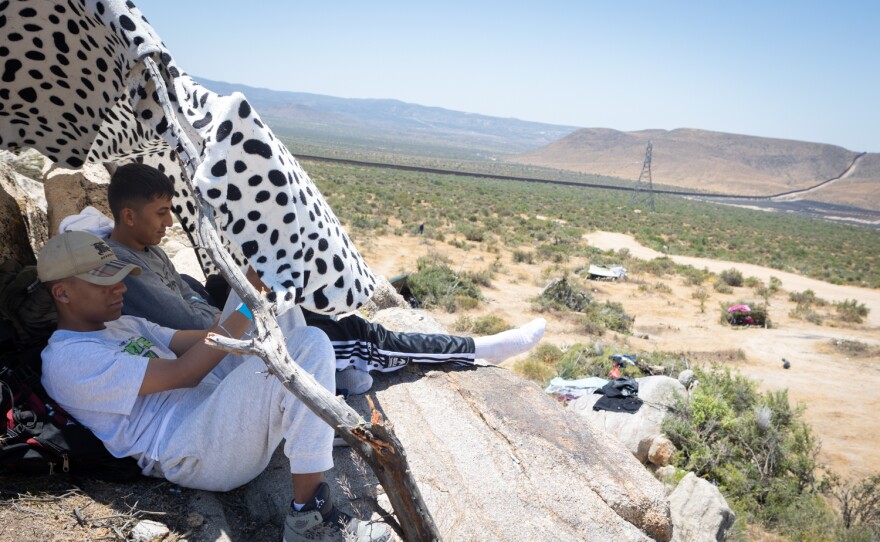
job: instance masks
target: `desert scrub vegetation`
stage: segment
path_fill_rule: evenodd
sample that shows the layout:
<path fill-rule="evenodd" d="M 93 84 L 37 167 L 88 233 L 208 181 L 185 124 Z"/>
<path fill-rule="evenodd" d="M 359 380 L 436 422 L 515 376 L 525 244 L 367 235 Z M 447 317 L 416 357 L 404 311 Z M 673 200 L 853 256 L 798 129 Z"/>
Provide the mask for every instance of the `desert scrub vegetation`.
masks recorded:
<path fill-rule="evenodd" d="M 621 304 L 609 301 L 601 302 L 593 301 L 584 289 L 579 279 L 571 277 L 565 277 L 552 281 L 537 298 L 533 299 L 532 308 L 538 312 L 571 312 L 576 314 L 575 318 L 584 334 L 602 336 L 606 330 L 610 330 L 625 334 L 630 332 L 635 318 L 625 313 Z"/>
<path fill-rule="evenodd" d="M 462 315 L 456 319 L 452 326 L 454 331 L 461 333 L 466 333 L 479 336 L 496 334 L 514 328 L 508 322 L 498 316 L 490 315 L 473 318 L 467 315 Z"/>
<path fill-rule="evenodd" d="M 803 408 L 790 406 L 786 391 L 758 392 L 756 383 L 727 369 L 716 366 L 707 369 L 697 368 L 694 372 L 699 383 L 691 392 L 690 400 L 680 397 L 661 427 L 678 449 L 674 461 L 677 468 L 693 472 L 717 485 L 737 515 L 741 536 L 743 523 L 759 523 L 765 528 L 784 535 L 789 540 L 865 541 L 878 540 L 880 533 L 880 474 L 860 480 L 842 480 L 832 473 L 821 479 L 821 465 L 818 460 L 820 445 L 809 425 L 802 420 Z M 838 500 L 840 507 L 834 508 L 823 496 Z"/>
<path fill-rule="evenodd" d="M 408 276 L 407 283 L 413 295 L 423 308 L 441 307 L 448 312 L 454 312 L 460 308 L 472 308 L 476 306 L 473 302 L 478 302 L 483 299 L 479 287 L 467 273 L 453 270 L 448 264 L 448 260 L 440 257 L 422 257 L 417 260 L 417 271 Z"/>
<path fill-rule="evenodd" d="M 789 313 L 790 317 L 808 321 L 817 325 L 822 325 L 827 320 L 831 320 L 831 325 L 839 325 L 834 322 L 841 322 L 845 324 L 861 324 L 871 311 L 864 303 L 859 303 L 856 299 L 852 299 L 831 303 L 821 298 L 817 297 L 813 291 L 808 289 L 802 292 L 791 292 L 788 297 L 790 301 L 795 302 L 796 306 Z M 829 311 L 832 307 L 834 312 Z"/>
<path fill-rule="evenodd" d="M 857 479 L 844 480 L 826 469 L 819 461 L 820 444 L 809 425 L 803 419 L 803 407 L 791 405 L 786 391 L 760 392 L 756 382 L 719 364 L 745 358 L 742 349 L 718 352 L 637 352 L 638 366 L 626 366 L 621 374 L 637 378 L 644 375 L 639 367 L 656 367 L 671 376 L 688 366 L 693 367 L 698 384 L 689 391 L 689 397 L 678 396 L 661 429 L 678 448 L 673 464 L 679 472 L 692 471 L 716 485 L 737 514 L 737 522 L 726 540 L 748 540 L 747 524 L 757 524 L 789 541 L 872 542 L 880 539 L 880 473 Z M 514 367 L 518 373 L 545 387 L 554 376 L 573 379 L 595 376 L 606 378 L 613 365 L 609 355 L 622 351 L 599 341 L 561 348 L 543 343 Z"/>
<path fill-rule="evenodd" d="M 514 263 L 520 263 L 535 264 L 535 251 L 514 250 L 512 254 L 512 259 Z"/>
<path fill-rule="evenodd" d="M 532 308 L 538 312 L 565 311 L 584 312 L 586 308 L 592 301 L 582 281 L 577 278 L 566 275 L 561 278 L 552 280 L 544 289 L 539 297 L 534 299 Z"/>
<path fill-rule="evenodd" d="M 380 227 L 392 216 L 411 230 L 424 222 L 426 236 L 451 235 L 464 223 L 483 229 L 482 235 L 498 235 L 500 243 L 512 249 L 558 243 L 571 245 L 571 254 L 588 253 L 580 236 L 593 230 L 614 229 L 632 234 L 640 243 L 662 252 L 750 263 L 792 272 L 838 284 L 880 287 L 880 231 L 836 224 L 795 216 L 725 206 L 662 195 L 657 195 L 657 212 L 635 214 L 627 204 L 630 193 L 546 184 L 437 174 L 307 160 L 303 164 L 342 222 L 348 226 L 359 219 L 352 238 L 375 234 L 367 229 L 372 224 Z M 566 254 L 545 247 L 553 257 L 564 258 Z"/>
<path fill-rule="evenodd" d="M 562 350 L 556 346 L 546 342 L 542 342 L 535 348 L 531 350 L 526 358 L 517 361 L 514 366 L 514 370 L 523 377 L 527 379 L 545 386 L 547 382 L 557 375 L 556 369 L 556 365 L 562 354 Z"/>
<path fill-rule="evenodd" d="M 841 339 L 832 339 L 830 342 L 831 347 L 836 351 L 847 356 L 867 358 L 880 358 L 880 346 L 870 345 L 861 341 Z"/>
<path fill-rule="evenodd" d="M 823 321 L 823 316 L 816 311 L 814 307 L 824 307 L 828 306 L 828 302 L 821 298 L 817 297 L 813 290 L 808 289 L 802 292 L 790 292 L 788 298 L 797 305 L 788 313 L 791 318 L 807 321 L 816 325 L 822 325 Z"/>
<path fill-rule="evenodd" d="M 864 303 L 860 303 L 854 299 L 848 299 L 843 301 L 834 303 L 838 319 L 841 321 L 849 323 L 862 323 L 865 317 L 867 317 L 869 310 Z"/>
<path fill-rule="evenodd" d="M 744 282 L 744 278 L 741 272 L 735 268 L 731 268 L 721 272 L 719 275 L 719 280 L 728 286 L 733 287 L 739 287 L 743 286 Z"/>

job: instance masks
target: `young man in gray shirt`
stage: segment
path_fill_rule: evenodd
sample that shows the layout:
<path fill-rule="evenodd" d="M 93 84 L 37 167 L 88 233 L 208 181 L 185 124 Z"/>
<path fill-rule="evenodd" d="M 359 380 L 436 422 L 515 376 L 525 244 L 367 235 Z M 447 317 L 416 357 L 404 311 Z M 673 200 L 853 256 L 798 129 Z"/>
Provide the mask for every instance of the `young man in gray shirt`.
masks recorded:
<path fill-rule="evenodd" d="M 264 471 L 275 449 L 284 440 L 284 454 L 289 458 L 294 500 L 285 521 L 283 541 L 386 541 L 390 535 L 386 527 L 352 518 L 335 509 L 322 473 L 332 467 L 332 429 L 287 390 L 278 378 L 265 378 L 263 360 L 253 356 L 229 355 L 204 343 L 208 331 L 239 339 L 252 323 L 249 309 L 242 303 L 207 331 L 170 329 L 137 317 L 121 316 L 128 297 L 123 279 L 142 273 L 138 266 L 119 260 L 106 242 L 86 232 L 72 231 L 51 238 L 40 252 L 37 268 L 39 277 L 50 291 L 58 311 L 58 327 L 43 352 L 42 384 L 52 398 L 103 441 L 108 450 L 117 457 L 134 457 L 145 475 L 162 477 L 185 487 L 225 492 L 248 482 Z M 304 326 L 287 329 L 286 340 L 291 357 L 330 392 L 333 386 L 333 350 L 323 332 Z M 260 286 L 252 272 L 249 278 L 256 288 Z"/>
<path fill-rule="evenodd" d="M 169 327 L 180 329 L 206 329 L 216 322 L 219 311 L 182 279 L 165 253 L 158 246 L 172 222 L 172 206 L 173 184 L 169 178 L 154 168 L 141 164 L 130 164 L 118 167 L 112 176 L 108 192 L 108 200 L 114 219 L 113 229 L 107 241 L 120 259 L 140 266 L 144 272 L 137 276 L 129 276 L 125 280 L 128 291 L 125 313 L 143 317 Z M 539 318 L 522 327 L 490 336 L 474 338 L 439 334 L 397 333 L 355 315 L 337 320 L 297 309 L 290 318 L 304 318 L 305 324 L 321 329 L 330 339 L 336 355 L 337 387 L 346 389 L 351 393 L 364 393 L 373 385 L 369 371 L 387 372 L 399 369 L 410 362 L 473 365 L 477 358 L 496 363 L 531 349 L 542 337 L 546 321 Z"/>

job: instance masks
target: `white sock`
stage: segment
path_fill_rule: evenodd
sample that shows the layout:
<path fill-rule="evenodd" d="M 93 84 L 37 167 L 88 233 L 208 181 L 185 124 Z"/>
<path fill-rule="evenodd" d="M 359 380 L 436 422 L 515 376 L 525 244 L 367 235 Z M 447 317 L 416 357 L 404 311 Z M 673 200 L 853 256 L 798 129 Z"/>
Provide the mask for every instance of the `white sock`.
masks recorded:
<path fill-rule="evenodd" d="M 500 363 L 509 358 L 527 351 L 534 347 L 543 336 L 546 325 L 546 319 L 538 318 L 519 328 L 502 332 L 494 335 L 474 338 L 475 348 L 475 357 L 494 363 Z"/>
<path fill-rule="evenodd" d="M 349 394 L 356 395 L 365 393 L 373 386 L 373 379 L 367 371 L 363 371 L 354 367 L 350 367 L 344 370 L 336 372 L 336 385 L 337 389 L 347 389 Z"/>

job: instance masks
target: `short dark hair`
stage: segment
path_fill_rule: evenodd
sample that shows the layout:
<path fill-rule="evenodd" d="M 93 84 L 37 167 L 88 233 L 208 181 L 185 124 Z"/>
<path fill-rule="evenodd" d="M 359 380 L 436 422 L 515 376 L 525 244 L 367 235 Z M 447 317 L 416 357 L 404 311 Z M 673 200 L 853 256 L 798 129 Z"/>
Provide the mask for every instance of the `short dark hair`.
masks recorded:
<path fill-rule="evenodd" d="M 164 197 L 172 198 L 174 189 L 171 179 L 154 167 L 138 163 L 132 163 L 118 167 L 112 175 L 108 189 L 108 204 L 115 220 L 119 221 L 119 214 L 123 208 L 148 202 L 155 198 Z"/>

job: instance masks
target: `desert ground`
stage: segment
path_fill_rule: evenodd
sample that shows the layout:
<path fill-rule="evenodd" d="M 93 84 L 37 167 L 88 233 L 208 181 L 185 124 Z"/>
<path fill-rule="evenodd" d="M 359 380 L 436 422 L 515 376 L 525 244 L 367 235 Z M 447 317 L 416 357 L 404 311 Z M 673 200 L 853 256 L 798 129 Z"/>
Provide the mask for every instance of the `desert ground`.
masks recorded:
<path fill-rule="evenodd" d="M 632 352 L 670 351 L 675 352 L 726 352 L 743 350 L 746 360 L 725 363 L 758 382 L 762 390 L 788 389 L 790 401 L 805 405 L 805 420 L 812 425 L 822 444 L 822 459 L 833 471 L 846 476 L 860 477 L 878 472 L 880 461 L 880 438 L 875 414 L 880 408 L 880 358 L 847 357 L 834 349 L 831 341 L 849 340 L 880 347 L 880 291 L 832 284 L 753 265 L 705 259 L 673 256 L 677 262 L 717 272 L 736 267 L 745 277 L 754 276 L 768 282 L 771 275 L 781 280 L 783 289 L 769 300 L 773 328 L 733 328 L 719 323 L 719 303 L 745 299 L 761 300 L 748 288 L 734 288 L 733 294 L 721 295 L 706 285 L 712 296 L 706 303 L 705 313 L 700 312 L 699 301 L 690 297 L 695 288 L 684 284 L 681 278 L 631 275 L 622 282 L 592 282 L 594 300 L 619 302 L 636 319 L 632 335 L 626 337 L 608 333 L 601 339 Z M 415 270 L 418 257 L 439 253 L 451 259 L 453 269 L 483 270 L 500 257 L 501 269 L 483 293 L 486 299 L 477 309 L 464 313 L 470 316 L 497 315 L 515 326 L 541 315 L 549 320 L 544 340 L 561 347 L 590 341 L 570 321 L 534 312 L 531 301 L 555 275 L 541 272 L 550 266 L 543 263 L 513 263 L 510 253 L 487 253 L 476 248 L 462 250 L 445 243 L 417 237 L 388 236 L 354 239 L 373 271 L 388 278 Z M 788 300 L 788 292 L 810 290 L 829 302 L 854 299 L 871 309 L 865 323 L 857 325 L 832 324 L 828 319 L 821 326 L 788 317 L 795 304 Z M 627 248 L 634 257 L 649 259 L 661 255 L 637 243 L 632 237 L 618 233 L 595 232 L 585 237 L 590 245 L 604 250 Z M 462 313 L 447 313 L 439 309 L 431 313 L 450 330 Z M 664 293 L 653 288 L 638 288 L 663 282 L 672 292 Z M 569 270 L 590 262 L 574 259 L 564 264 Z M 793 364 L 788 371 L 782 367 L 783 356 Z M 504 362 L 512 369 L 515 359 Z"/>
<path fill-rule="evenodd" d="M 833 348 L 832 340 L 850 340 L 872 345 L 874 353 L 880 351 L 880 291 L 833 285 L 756 266 L 674 256 L 677 261 L 716 272 L 736 267 L 745 276 L 755 276 L 767 282 L 772 275 L 782 280 L 782 290 L 769 301 L 774 328 L 733 329 L 719 323 L 719 302 L 756 298 L 751 290 L 737 287 L 731 295 L 712 294 L 701 314 L 698 300 L 691 297 L 695 287 L 685 285 L 680 277 L 629 276 L 627 281 L 589 283 L 594 300 L 619 302 L 635 320 L 634 332 L 628 336 L 607 333 L 600 339 L 628 353 L 658 351 L 727 353 L 742 350 L 745 360 L 725 362 L 769 390 L 788 389 L 790 399 L 805 405 L 805 416 L 822 442 L 822 458 L 833 471 L 846 477 L 860 478 L 878 472 L 880 441 L 873 413 L 880 407 L 880 358 L 848 358 Z M 168 540 L 190 539 L 189 532 L 207 519 L 188 508 L 188 497 L 164 481 L 146 479 L 131 485 L 90 482 L 81 487 L 65 484 L 63 477 L 42 478 L 37 482 L 26 477 L 6 489 L 0 513 L 0 541 L 34 540 L 117 540 L 111 529 L 124 529 L 140 518 L 156 519 L 177 527 Z M 488 252 L 475 247 L 465 250 L 419 237 L 390 235 L 372 238 L 365 234 L 353 238 L 374 272 L 387 277 L 414 271 L 418 257 L 435 254 L 445 255 L 456 269 L 483 270 L 498 260 L 492 286 L 482 290 L 486 301 L 466 316 L 496 315 L 517 326 L 539 316 L 530 302 L 550 280 L 563 272 L 546 263 L 513 263 L 510 251 Z M 859 325 L 815 325 L 788 317 L 793 305 L 788 299 L 788 292 L 810 289 L 829 302 L 856 299 L 871 309 L 867 321 Z M 544 313 L 549 322 L 544 341 L 563 347 L 590 341 L 572 320 Z M 179 270 L 197 276 L 201 274 L 193 251 L 186 249 L 187 241 L 177 225 L 163 244 Z M 628 249 L 636 257 L 649 259 L 659 254 L 637 244 L 630 236 L 596 231 L 585 238 L 592 246 L 603 249 Z M 463 314 L 433 310 L 432 315 L 450 330 Z M 750 536 L 756 540 L 779 540 L 757 528 Z M 590 262 L 574 259 L 564 264 L 568 271 Z M 787 371 L 781 365 L 782 356 L 793 364 Z M 238 525 L 252 534 L 260 526 Z M 517 360 L 512 358 L 503 365 L 512 369 Z M 77 513 L 89 520 L 81 524 Z"/>

